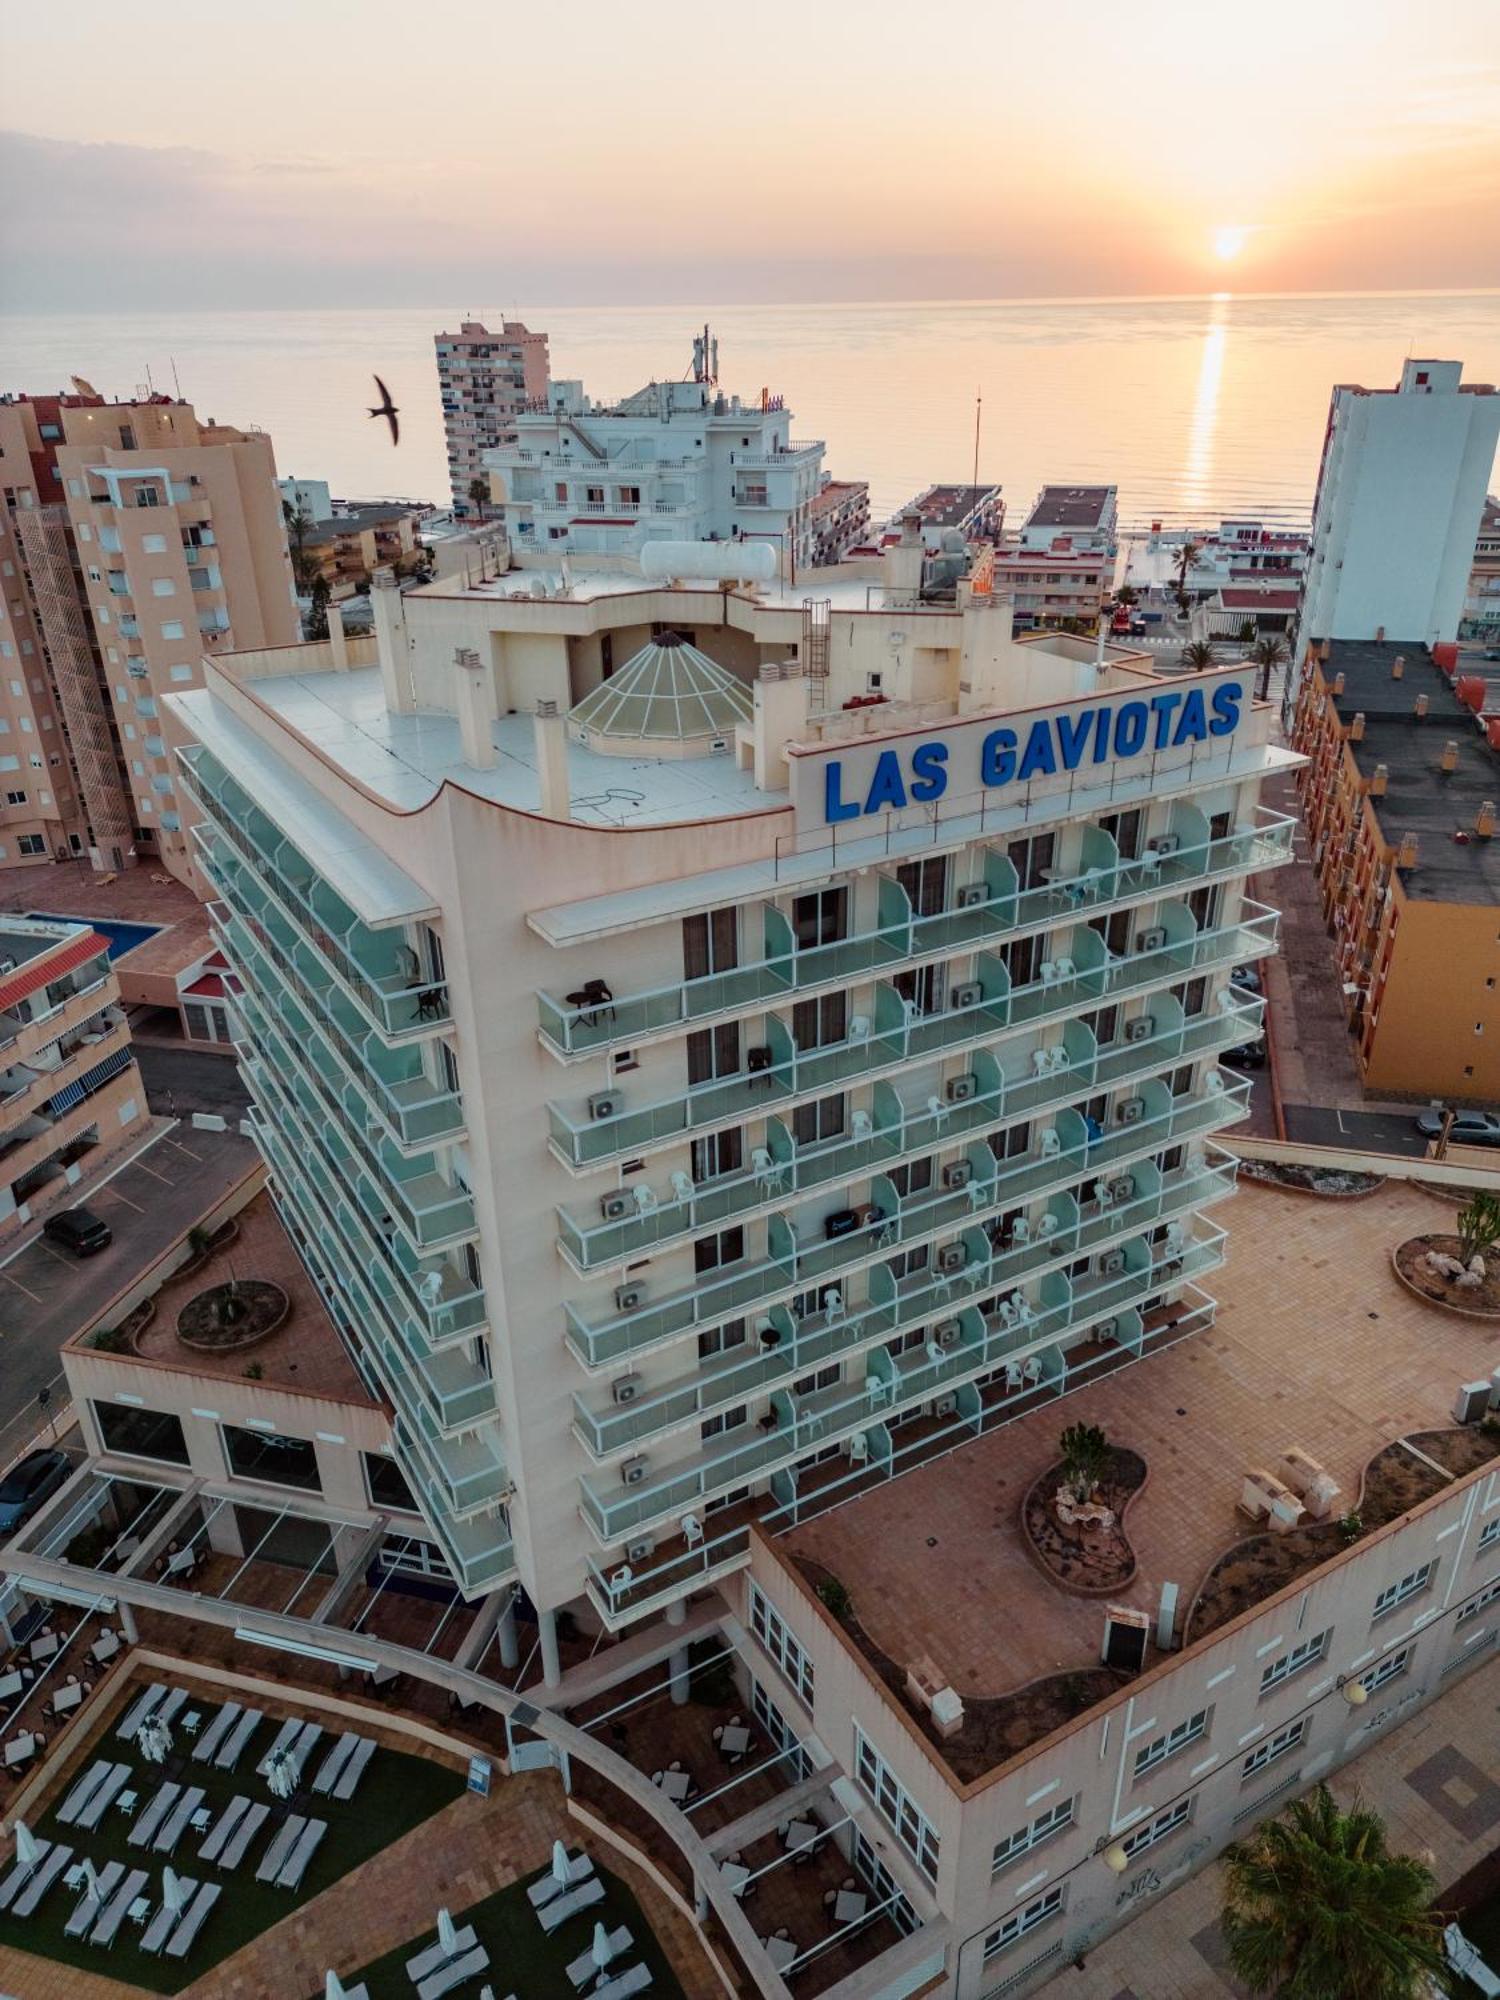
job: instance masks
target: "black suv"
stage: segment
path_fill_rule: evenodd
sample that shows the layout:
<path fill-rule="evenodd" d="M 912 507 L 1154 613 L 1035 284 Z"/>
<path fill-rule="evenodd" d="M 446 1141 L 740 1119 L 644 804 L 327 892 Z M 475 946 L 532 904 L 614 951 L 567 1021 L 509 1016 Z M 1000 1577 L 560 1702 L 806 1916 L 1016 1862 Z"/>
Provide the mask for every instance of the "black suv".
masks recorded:
<path fill-rule="evenodd" d="M 49 1216 L 43 1224 L 43 1237 L 70 1250 L 79 1257 L 87 1257 L 105 1249 L 112 1240 L 112 1233 L 107 1223 L 87 1208 L 79 1207 Z"/>

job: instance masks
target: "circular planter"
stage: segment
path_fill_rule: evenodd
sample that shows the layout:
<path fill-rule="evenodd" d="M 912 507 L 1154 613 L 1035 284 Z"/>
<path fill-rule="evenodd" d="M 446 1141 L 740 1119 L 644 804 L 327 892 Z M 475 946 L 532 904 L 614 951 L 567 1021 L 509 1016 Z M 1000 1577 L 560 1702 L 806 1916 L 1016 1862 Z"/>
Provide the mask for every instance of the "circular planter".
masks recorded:
<path fill-rule="evenodd" d="M 1309 1167 L 1294 1163 L 1241 1159 L 1237 1170 L 1238 1178 L 1288 1194 L 1310 1196 L 1317 1199 L 1347 1201 L 1369 1198 L 1384 1185 L 1384 1177 L 1339 1170 Z"/>
<path fill-rule="evenodd" d="M 1430 1250 L 1453 1256 L 1459 1255 L 1459 1239 L 1455 1234 L 1438 1232 L 1414 1236 L 1397 1245 L 1391 1254 L 1393 1271 L 1400 1285 L 1425 1304 L 1456 1315 L 1482 1321 L 1500 1320 L 1500 1252 L 1488 1259 L 1490 1268 L 1479 1288 L 1460 1288 L 1453 1279 L 1442 1277 L 1426 1268 L 1425 1257 Z"/>
<path fill-rule="evenodd" d="M 181 1344 L 202 1353 L 232 1354 L 253 1346 L 277 1331 L 290 1314 L 290 1300 L 283 1288 L 270 1280 L 250 1279 L 211 1287 L 191 1298 L 180 1310 L 175 1331 Z"/>
<path fill-rule="evenodd" d="M 1057 1518 L 1054 1497 L 1063 1478 L 1063 1461 L 1056 1461 L 1031 1484 L 1021 1502 L 1020 1521 L 1023 1543 L 1041 1573 L 1060 1589 L 1084 1596 L 1112 1596 L 1127 1588 L 1137 1575 L 1137 1560 L 1125 1527 L 1126 1515 L 1147 1484 L 1149 1474 L 1145 1459 L 1127 1447 L 1111 1447 L 1108 1468 L 1098 1484 L 1095 1499 L 1114 1511 L 1115 1523 L 1105 1530 L 1064 1526 Z"/>

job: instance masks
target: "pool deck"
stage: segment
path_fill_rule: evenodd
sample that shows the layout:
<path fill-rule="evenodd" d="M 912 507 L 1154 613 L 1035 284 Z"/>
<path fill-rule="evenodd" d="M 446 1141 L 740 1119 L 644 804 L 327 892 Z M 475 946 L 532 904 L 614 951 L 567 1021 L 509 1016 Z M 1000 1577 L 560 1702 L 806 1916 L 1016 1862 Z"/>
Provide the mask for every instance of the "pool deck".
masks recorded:
<path fill-rule="evenodd" d="M 110 960 L 127 1001 L 145 1000 L 162 1005 L 161 992 L 137 990 L 141 980 L 159 987 L 204 958 L 214 947 L 204 909 L 192 892 L 174 879 L 153 880 L 166 872 L 148 861 L 107 881 L 84 862 L 66 862 L 37 867 L 0 868 L 0 912 L 39 912 L 84 922 L 100 920 L 157 927 L 155 934 Z"/>

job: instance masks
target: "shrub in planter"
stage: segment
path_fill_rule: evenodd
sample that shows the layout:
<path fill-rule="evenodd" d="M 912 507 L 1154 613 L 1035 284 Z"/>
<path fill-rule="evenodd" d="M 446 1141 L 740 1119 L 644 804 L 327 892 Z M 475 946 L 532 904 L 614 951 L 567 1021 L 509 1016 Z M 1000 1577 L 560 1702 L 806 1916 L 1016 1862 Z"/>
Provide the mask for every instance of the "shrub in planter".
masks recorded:
<path fill-rule="evenodd" d="M 847 1621 L 852 1611 L 852 1599 L 846 1586 L 836 1578 L 831 1577 L 818 1582 L 815 1587 L 817 1595 L 831 1615 L 841 1622 Z"/>

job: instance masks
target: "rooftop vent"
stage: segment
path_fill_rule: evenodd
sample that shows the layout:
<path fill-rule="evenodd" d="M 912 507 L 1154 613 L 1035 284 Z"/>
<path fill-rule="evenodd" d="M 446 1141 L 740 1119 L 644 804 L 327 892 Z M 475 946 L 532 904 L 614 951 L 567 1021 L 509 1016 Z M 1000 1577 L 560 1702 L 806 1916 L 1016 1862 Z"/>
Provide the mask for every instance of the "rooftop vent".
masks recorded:
<path fill-rule="evenodd" d="M 1478 838 L 1489 839 L 1493 837 L 1496 817 L 1495 803 L 1491 801 L 1483 801 L 1480 806 L 1476 815 L 1475 826 L 1475 833 Z"/>
<path fill-rule="evenodd" d="M 1396 865 L 1403 869 L 1413 869 L 1419 864 L 1420 844 L 1416 833 L 1409 832 L 1403 835 L 1398 853 Z"/>
<path fill-rule="evenodd" d="M 1366 725 L 1366 717 L 1363 711 L 1355 712 L 1349 731 L 1350 740 L 1357 742 L 1361 741 L 1364 737 Z"/>
<path fill-rule="evenodd" d="M 1335 696 L 1341 696 L 1345 689 L 1345 676 L 1342 671 L 1335 675 L 1332 684 L 1332 691 Z"/>
<path fill-rule="evenodd" d="M 1400 680 L 1404 677 L 1405 665 L 1405 655 L 1399 655 L 1394 659 L 1391 671 L 1392 680 Z M 1376 636 L 1383 637 L 1383 632 Z"/>
<path fill-rule="evenodd" d="M 1386 794 L 1388 782 L 1388 766 L 1384 763 L 1378 763 L 1369 782 L 1369 794 L 1374 797 L 1382 797 Z"/>
<path fill-rule="evenodd" d="M 1428 696 L 1424 693 L 1419 693 L 1415 698 L 1412 711 L 1414 718 L 1420 720 L 1427 717 L 1429 703 Z"/>
<path fill-rule="evenodd" d="M 1444 745 L 1440 761 L 1441 772 L 1445 776 L 1451 776 L 1457 769 L 1459 758 L 1458 742 L 1450 738 Z"/>

